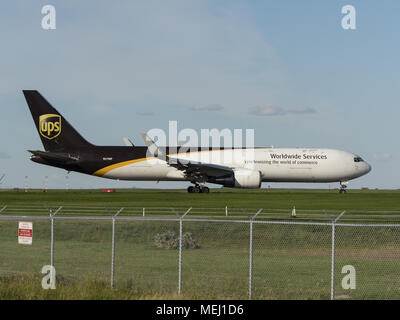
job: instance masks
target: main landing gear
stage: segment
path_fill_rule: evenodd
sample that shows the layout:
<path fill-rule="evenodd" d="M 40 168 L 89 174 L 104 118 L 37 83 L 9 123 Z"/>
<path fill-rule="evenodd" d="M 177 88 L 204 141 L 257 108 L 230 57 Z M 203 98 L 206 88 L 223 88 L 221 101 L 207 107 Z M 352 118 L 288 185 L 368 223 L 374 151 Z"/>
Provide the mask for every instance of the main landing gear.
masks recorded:
<path fill-rule="evenodd" d="M 346 190 L 348 182 L 346 181 L 340 181 L 340 186 L 341 186 L 339 190 L 339 192 L 340 194 L 348 192 Z"/>
<path fill-rule="evenodd" d="M 194 185 L 196 186 L 189 186 L 187 189 L 188 193 L 209 193 L 209 188 L 205 186 L 197 184 Z"/>

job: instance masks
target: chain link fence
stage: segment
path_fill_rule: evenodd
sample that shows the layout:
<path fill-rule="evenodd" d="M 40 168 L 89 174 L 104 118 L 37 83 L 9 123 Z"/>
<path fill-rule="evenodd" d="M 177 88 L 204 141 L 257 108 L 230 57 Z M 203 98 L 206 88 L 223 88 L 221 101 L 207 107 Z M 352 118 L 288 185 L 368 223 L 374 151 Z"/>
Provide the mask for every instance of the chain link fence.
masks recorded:
<path fill-rule="evenodd" d="M 108 216 L 94 215 L 90 216 L 66 215 L 53 209 L 48 216 L 41 215 L 25 216 L 6 214 L 0 214 L 0 276 L 5 276 L 39 273 L 44 265 L 55 265 L 58 282 L 66 284 L 85 280 L 96 281 L 116 289 L 126 289 L 151 296 L 180 295 L 198 299 L 400 299 L 400 224 L 364 223 L 340 222 L 338 214 L 329 221 L 319 222 L 292 220 L 275 220 L 254 214 L 247 214 L 246 219 L 229 219 L 225 217 L 218 219 L 190 218 L 190 210 L 173 211 L 176 216 L 152 217 L 140 215 L 134 216 L 124 216 L 122 210 L 111 209 Z M 16 240 L 18 221 L 33 221 L 33 245 L 20 245 Z"/>

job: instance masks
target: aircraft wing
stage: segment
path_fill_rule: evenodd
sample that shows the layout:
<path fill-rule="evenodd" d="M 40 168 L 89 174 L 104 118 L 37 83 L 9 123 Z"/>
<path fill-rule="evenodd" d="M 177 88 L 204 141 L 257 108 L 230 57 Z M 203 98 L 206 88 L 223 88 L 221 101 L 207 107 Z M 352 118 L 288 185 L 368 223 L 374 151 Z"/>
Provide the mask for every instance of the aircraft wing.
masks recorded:
<path fill-rule="evenodd" d="M 232 168 L 224 166 L 201 162 L 181 159 L 170 157 L 167 154 L 165 157 L 154 141 L 146 134 L 142 132 L 142 136 L 150 152 L 157 158 L 164 158 L 168 165 L 174 167 L 183 172 L 187 177 L 197 181 L 205 180 L 209 177 L 218 177 L 230 175 L 234 173 Z"/>
<path fill-rule="evenodd" d="M 186 176 L 190 178 L 203 180 L 209 177 L 218 177 L 230 175 L 234 173 L 232 168 L 224 166 L 207 163 L 188 160 L 180 160 L 182 159 L 168 157 L 168 164 L 173 167 L 184 172 Z"/>

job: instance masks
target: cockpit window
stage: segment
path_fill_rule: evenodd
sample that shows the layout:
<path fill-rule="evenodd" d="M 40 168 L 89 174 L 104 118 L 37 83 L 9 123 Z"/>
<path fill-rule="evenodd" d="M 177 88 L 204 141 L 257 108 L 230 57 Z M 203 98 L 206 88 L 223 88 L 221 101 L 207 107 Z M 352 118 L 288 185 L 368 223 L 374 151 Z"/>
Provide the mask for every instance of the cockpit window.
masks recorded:
<path fill-rule="evenodd" d="M 354 158 L 354 162 L 363 162 L 364 161 L 361 157 L 357 156 L 355 157 Z"/>

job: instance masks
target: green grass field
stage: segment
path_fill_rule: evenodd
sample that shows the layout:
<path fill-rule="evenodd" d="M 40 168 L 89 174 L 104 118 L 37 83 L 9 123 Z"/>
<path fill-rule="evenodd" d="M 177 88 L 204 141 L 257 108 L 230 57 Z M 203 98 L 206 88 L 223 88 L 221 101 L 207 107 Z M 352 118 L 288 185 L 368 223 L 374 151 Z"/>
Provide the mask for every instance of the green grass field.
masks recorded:
<path fill-rule="evenodd" d="M 185 213 L 188 208 L 193 207 L 188 217 L 196 217 L 200 216 L 221 218 L 225 218 L 225 207 L 228 206 L 228 216 L 247 219 L 245 212 L 252 214 L 263 208 L 259 218 L 283 220 L 290 219 L 291 208 L 296 207 L 297 220 L 312 221 L 329 221 L 333 219 L 346 209 L 346 213 L 340 221 L 375 222 L 400 222 L 400 190 L 348 190 L 348 194 L 338 194 L 337 190 L 286 189 L 239 190 L 226 188 L 227 189 L 213 189 L 210 194 L 189 194 L 184 190 L 126 189 L 117 189 L 115 193 L 103 193 L 99 190 L 72 190 L 68 192 L 61 190 L 51 190 L 47 193 L 40 190 L 18 191 L 0 190 L 0 210 L 5 204 L 9 207 L 2 213 L 8 215 L 48 215 L 49 211 L 45 207 L 52 207 L 53 211 L 63 205 L 62 215 L 95 215 L 108 216 L 119 209 L 124 208 L 121 216 L 135 215 L 140 216 L 144 207 L 147 216 L 175 215 L 171 208 L 180 214 Z M 25 208 L 32 205 L 36 208 Z"/>
<path fill-rule="evenodd" d="M 42 290 L 41 285 L 41 268 L 50 262 L 50 221 L 34 221 L 33 245 L 27 246 L 17 244 L 17 220 L 0 220 L 0 299 L 246 299 L 248 295 L 249 267 L 249 223 L 197 222 L 185 221 L 183 227 L 185 232 L 191 232 L 201 245 L 201 249 L 184 249 L 182 259 L 182 296 L 177 296 L 178 280 L 178 249 L 158 249 L 154 243 L 155 235 L 169 230 L 178 233 L 179 223 L 172 221 L 116 221 L 115 290 L 110 290 L 111 248 L 111 221 L 87 221 L 55 220 L 55 263 L 58 279 L 57 290 Z M 294 190 L 265 189 L 253 191 L 241 191 L 226 189 L 218 189 L 209 194 L 189 194 L 180 190 L 138 190 L 134 189 L 105 194 L 98 190 L 32 192 L 0 191 L 0 205 L 19 206 L 36 204 L 41 206 L 128 207 L 205 208 L 195 214 L 208 216 L 214 210 L 206 208 L 247 208 L 251 213 L 260 208 L 270 209 L 288 219 L 292 206 L 308 215 L 319 214 L 323 211 L 360 210 L 368 222 L 378 214 L 366 211 L 400 211 L 400 191 L 350 190 L 342 196 L 333 190 Z M 318 225 L 288 225 L 256 224 L 254 228 L 254 240 L 253 299 L 329 299 L 331 270 L 331 227 Z M 356 227 L 336 226 L 335 292 L 337 298 L 354 299 L 400 299 L 400 227 Z M 353 290 L 343 290 L 341 284 L 342 277 L 341 268 L 348 264 L 353 265 L 357 272 L 357 288 Z M 386 213 L 379 221 L 386 221 L 387 215 L 394 215 L 389 221 L 396 221 L 395 213 Z M 45 210 L 38 212 L 26 212 L 26 215 L 46 215 Z M 4 215 L 10 215 L 16 212 L 4 210 Z M 146 215 L 151 216 L 153 211 L 147 210 Z M 94 215 L 108 214 L 96 211 Z"/>
<path fill-rule="evenodd" d="M 36 204 L 53 206 L 68 205 L 122 207 L 127 206 L 150 207 L 198 207 L 202 208 L 219 207 L 258 208 L 281 209 L 295 207 L 299 209 L 338 210 L 375 210 L 384 211 L 389 210 L 400 211 L 400 190 L 348 190 L 347 194 L 338 194 L 337 190 L 293 189 L 276 189 L 242 190 L 225 188 L 223 189 L 212 189 L 210 194 L 188 194 L 186 190 L 128 189 L 117 189 L 115 193 L 103 193 L 99 190 L 72 190 L 68 192 L 61 190 L 51 190 L 45 193 L 41 190 L 32 190 L 26 193 L 22 190 L 18 191 L 12 191 L 0 190 L 0 204 Z"/>

